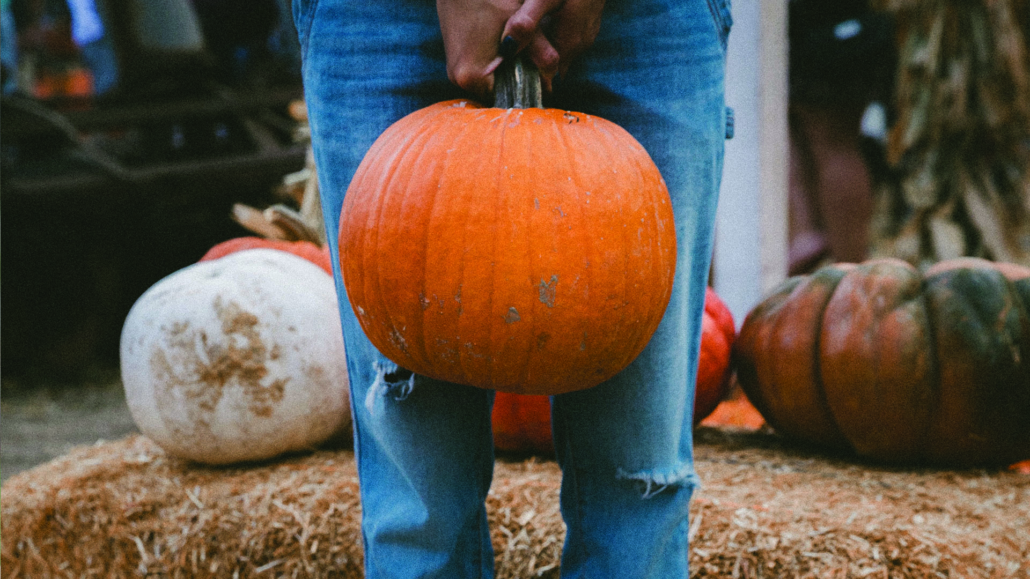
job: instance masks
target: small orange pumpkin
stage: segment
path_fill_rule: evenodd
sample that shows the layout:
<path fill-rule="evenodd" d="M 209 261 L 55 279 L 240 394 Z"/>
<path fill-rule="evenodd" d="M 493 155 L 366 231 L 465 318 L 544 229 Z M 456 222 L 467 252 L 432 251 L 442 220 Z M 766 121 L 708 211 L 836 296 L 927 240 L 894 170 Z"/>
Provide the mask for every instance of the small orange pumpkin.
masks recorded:
<path fill-rule="evenodd" d="M 200 258 L 201 262 L 217 259 L 236 252 L 252 249 L 274 249 L 297 255 L 317 265 L 332 276 L 332 267 L 328 247 L 321 247 L 309 241 L 291 241 L 247 236 L 232 239 L 219 243 L 212 247 Z"/>
<path fill-rule="evenodd" d="M 370 148 L 349 185 L 342 210 L 339 235 L 342 272 L 348 296 L 365 334 L 382 353 L 402 367 L 433 378 L 503 391 L 537 394 L 556 394 L 591 387 L 613 376 L 641 353 L 663 316 L 670 297 L 676 257 L 675 231 L 671 203 L 663 178 L 643 147 L 627 132 L 611 122 L 590 115 L 554 109 L 485 107 L 468 101 L 448 101 L 414 112 L 388 128 Z"/>
<path fill-rule="evenodd" d="M 727 306 L 710 286 L 706 291 L 705 307 L 702 322 L 702 337 L 700 347 L 696 385 L 694 412 L 694 424 L 696 425 L 713 412 L 727 394 L 732 373 L 730 364 L 732 347 L 737 333 L 732 315 Z"/>

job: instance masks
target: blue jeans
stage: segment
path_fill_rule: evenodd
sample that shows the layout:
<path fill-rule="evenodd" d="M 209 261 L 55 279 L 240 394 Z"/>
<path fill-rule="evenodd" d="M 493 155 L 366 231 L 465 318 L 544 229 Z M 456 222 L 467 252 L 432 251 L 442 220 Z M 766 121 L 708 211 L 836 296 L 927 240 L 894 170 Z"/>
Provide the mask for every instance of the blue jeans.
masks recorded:
<path fill-rule="evenodd" d="M 692 453 L 692 407 L 705 289 L 709 268 L 726 122 L 723 93 L 725 43 L 730 24 L 728 0 L 609 0 L 597 42 L 576 64 L 545 104 L 597 115 L 622 125 L 646 147 L 667 181 L 677 225 L 678 257 L 672 300 L 658 330 L 641 356 L 616 377 L 592 389 L 552 397 L 552 417 L 557 454 L 562 471 L 561 510 L 568 529 L 562 559 L 562 576 L 624 579 L 688 577 L 688 504 L 696 482 Z M 411 375 L 382 356 L 366 339 L 349 304 L 337 267 L 334 263 L 350 375 L 363 513 L 366 576 L 371 577 L 492 577 L 494 563 L 484 506 L 494 463 L 490 421 L 493 392 Z M 397 118 L 440 100 L 469 97 L 450 84 L 433 0 L 295 0 L 294 13 L 302 48 L 304 81 L 330 247 L 336 256 L 339 213 L 350 178 L 373 140 Z"/>

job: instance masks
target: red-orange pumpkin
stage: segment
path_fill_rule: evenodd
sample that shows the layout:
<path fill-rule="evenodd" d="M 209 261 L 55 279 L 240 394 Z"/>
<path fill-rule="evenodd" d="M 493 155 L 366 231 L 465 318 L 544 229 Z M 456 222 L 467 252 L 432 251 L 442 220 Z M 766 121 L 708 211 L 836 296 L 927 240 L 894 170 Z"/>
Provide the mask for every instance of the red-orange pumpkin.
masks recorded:
<path fill-rule="evenodd" d="M 736 333 L 732 315 L 727 306 L 712 289 L 708 288 L 706 294 L 693 420 L 695 425 L 713 412 L 727 393 L 731 371 L 731 349 Z M 550 405 L 548 397 L 498 392 L 495 399 L 492 419 L 495 447 L 503 451 L 548 454 L 553 452 L 552 433 L 550 419 Z"/>
<path fill-rule="evenodd" d="M 541 395 L 529 395 L 504 392 L 496 392 L 492 415 L 492 423 L 494 446 L 499 450 L 509 452 L 544 454 L 554 454 L 553 446 L 550 407 L 550 397 Z"/>
<path fill-rule="evenodd" d="M 676 246 L 671 203 L 662 177 L 643 147 L 619 126 L 594 116 L 554 109 L 485 108 L 467 101 L 448 101 L 417 111 L 389 127 L 372 146 L 354 176 L 344 201 L 339 235 L 343 276 L 350 302 L 366 335 L 383 354 L 404 368 L 426 376 L 495 390 L 540 394 L 556 394 L 594 386 L 620 371 L 642 351 L 661 319 L 669 300 L 675 264 Z"/>
<path fill-rule="evenodd" d="M 732 315 L 727 306 L 711 288 L 707 288 L 704 314 L 702 321 L 702 333 L 696 385 L 694 412 L 694 421 L 695 425 L 712 413 L 727 394 L 731 376 L 731 357 L 732 345 L 736 336 L 736 329 Z"/>
<path fill-rule="evenodd" d="M 969 258 L 938 263 L 923 273 L 900 260 L 875 260 L 858 265 L 838 264 L 786 281 L 747 316 L 735 346 L 734 361 L 740 386 L 774 429 L 787 436 L 889 462 L 959 465 L 1006 464 L 1030 457 L 1030 269 Z"/>
<path fill-rule="evenodd" d="M 235 252 L 252 249 L 274 249 L 287 252 L 303 258 L 319 266 L 332 276 L 331 261 L 327 247 L 321 247 L 308 241 L 288 241 L 249 236 L 231 239 L 217 244 L 207 251 L 199 261 L 206 261 L 220 258 Z"/>

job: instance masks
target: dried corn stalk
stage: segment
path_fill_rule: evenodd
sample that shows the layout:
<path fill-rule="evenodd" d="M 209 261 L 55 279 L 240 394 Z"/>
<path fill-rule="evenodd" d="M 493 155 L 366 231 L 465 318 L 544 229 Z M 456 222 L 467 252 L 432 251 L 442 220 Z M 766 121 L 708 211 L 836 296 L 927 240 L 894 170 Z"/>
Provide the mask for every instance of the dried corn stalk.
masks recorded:
<path fill-rule="evenodd" d="M 299 211 L 285 204 L 276 204 L 261 210 L 242 204 L 234 204 L 231 217 L 243 227 L 263 237 L 291 241 L 309 241 L 318 245 L 324 245 L 326 240 L 317 179 L 306 107 L 302 100 L 290 104 L 290 114 L 299 124 L 295 136 L 295 141 L 308 144 L 305 168 L 285 176 L 279 191 L 280 195 L 299 205 Z"/>
<path fill-rule="evenodd" d="M 1030 265 L 1030 55 L 1026 46 L 1030 31 L 1030 12 L 1027 0 L 879 0 L 879 7 L 894 14 L 897 26 L 899 57 L 896 92 L 897 120 L 890 133 L 887 156 L 896 178 L 879 188 L 872 226 L 874 255 L 899 257 L 917 265 L 967 255 Z"/>

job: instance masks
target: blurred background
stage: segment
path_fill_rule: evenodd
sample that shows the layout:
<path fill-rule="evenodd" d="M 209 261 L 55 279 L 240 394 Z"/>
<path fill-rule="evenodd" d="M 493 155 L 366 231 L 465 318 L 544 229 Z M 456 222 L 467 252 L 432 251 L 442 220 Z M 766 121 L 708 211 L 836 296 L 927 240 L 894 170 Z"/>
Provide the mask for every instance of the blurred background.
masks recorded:
<path fill-rule="evenodd" d="M 196 260 L 216 242 L 247 233 L 228 217 L 234 201 L 267 206 L 284 175 L 304 167 L 305 145 L 294 141 L 295 120 L 287 113 L 288 104 L 301 98 L 299 50 L 287 0 L 3 0 L 3 95 L 0 128 L 2 201 L 2 370 L 5 378 L 26 375 L 73 381 L 85 373 L 117 366 L 118 338 L 123 320 L 135 299 L 156 280 Z"/>

